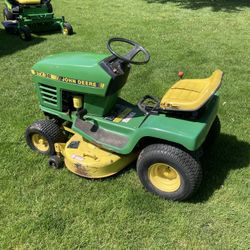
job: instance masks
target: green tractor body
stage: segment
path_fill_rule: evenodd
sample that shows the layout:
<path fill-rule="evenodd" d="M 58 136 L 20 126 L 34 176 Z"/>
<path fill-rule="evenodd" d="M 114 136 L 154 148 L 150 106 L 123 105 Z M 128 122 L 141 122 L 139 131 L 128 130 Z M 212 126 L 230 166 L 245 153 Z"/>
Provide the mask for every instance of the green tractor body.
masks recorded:
<path fill-rule="evenodd" d="M 21 39 L 26 40 L 31 40 L 31 33 L 37 33 L 53 31 L 57 30 L 62 31 L 63 34 L 70 35 L 74 32 L 70 24 L 65 22 L 64 16 L 58 18 L 54 16 L 53 9 L 51 4 L 49 0 L 33 1 L 25 0 L 27 1 L 13 0 L 5 0 L 5 7 L 3 11 L 4 19 L 5 19 L 2 23 L 8 33 L 20 34 Z"/>
<path fill-rule="evenodd" d="M 36 88 L 40 103 L 41 110 L 47 114 L 72 122 L 72 129 L 88 140 L 96 143 L 104 148 L 108 149 L 121 154 L 126 154 L 130 153 L 141 139 L 146 138 L 156 138 L 176 143 L 183 146 L 189 150 L 194 151 L 198 149 L 205 139 L 217 113 L 219 100 L 219 96 L 215 95 L 206 106 L 207 111 L 195 121 L 187 119 L 182 119 L 164 114 L 145 116 L 137 106 L 126 102 L 118 97 L 121 89 L 126 82 L 130 67 L 127 67 L 122 75 L 112 76 L 104 69 L 103 64 L 111 56 L 105 55 L 82 53 L 63 53 L 58 55 L 50 56 L 36 63 L 32 68 L 33 80 L 36 84 Z M 87 111 L 84 120 L 78 119 L 76 110 L 73 110 L 73 95 L 81 95 L 84 101 L 84 107 Z M 94 124 L 98 127 L 99 131 L 105 132 L 105 136 L 100 137 L 98 132 L 92 133 L 89 128 Z"/>
<path fill-rule="evenodd" d="M 65 53 L 49 56 L 36 63 L 31 69 L 41 109 L 49 119 L 49 123 L 45 126 L 43 121 L 30 126 L 26 132 L 27 143 L 31 148 L 43 153 L 63 155 L 65 160 L 65 164 L 70 170 L 79 175 L 91 178 L 100 178 L 114 174 L 131 162 L 137 154 L 141 152 L 137 162 L 137 170 L 141 181 L 148 190 L 165 198 L 180 200 L 188 198 L 199 186 L 201 178 L 201 170 L 194 153 L 203 147 L 208 138 L 213 136 L 215 129 L 219 134 L 217 113 L 219 105 L 219 96 L 217 92 L 222 78 L 222 72 L 218 70 L 209 78 L 192 80 L 187 79 L 177 82 L 159 102 L 156 98 L 146 96 L 135 105 L 127 102 L 119 97 L 122 88 L 126 82 L 130 71 L 131 63 L 141 64 L 132 60 L 140 50 L 148 57 L 143 63 L 149 62 L 149 54 L 145 49 L 135 43 L 135 47 L 124 57 L 117 54 L 109 48 L 113 55 L 75 52 Z M 67 143 L 61 144 L 61 136 L 57 141 L 55 135 L 61 132 L 49 132 L 49 128 L 57 125 L 51 125 L 52 120 L 75 135 Z M 58 158 L 52 157 L 50 165 L 58 165 Z M 117 38 L 117 41 L 127 42 L 134 45 L 134 42 L 124 39 Z M 50 139 L 48 133 L 52 134 Z"/>

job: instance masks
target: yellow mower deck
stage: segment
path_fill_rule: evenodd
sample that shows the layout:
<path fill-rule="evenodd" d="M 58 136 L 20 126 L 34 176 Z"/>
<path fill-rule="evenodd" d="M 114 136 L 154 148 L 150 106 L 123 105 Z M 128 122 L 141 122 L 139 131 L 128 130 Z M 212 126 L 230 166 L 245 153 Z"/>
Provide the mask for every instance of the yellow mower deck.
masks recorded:
<path fill-rule="evenodd" d="M 217 70 L 208 78 L 204 79 L 187 79 L 181 80 L 174 84 L 166 93 L 161 100 L 160 107 L 165 110 L 193 111 L 197 110 L 203 106 L 209 99 L 220 87 L 223 75 L 223 71 Z"/>
<path fill-rule="evenodd" d="M 76 133 L 71 137 L 69 141 L 65 144 L 56 143 L 55 145 L 56 151 L 64 156 L 64 162 L 67 168 L 74 173 L 80 176 L 91 178 L 101 178 L 110 176 L 115 174 L 124 168 L 128 165 L 138 156 L 134 153 L 127 155 L 118 155 L 102 149 L 84 140 L 80 135 Z"/>

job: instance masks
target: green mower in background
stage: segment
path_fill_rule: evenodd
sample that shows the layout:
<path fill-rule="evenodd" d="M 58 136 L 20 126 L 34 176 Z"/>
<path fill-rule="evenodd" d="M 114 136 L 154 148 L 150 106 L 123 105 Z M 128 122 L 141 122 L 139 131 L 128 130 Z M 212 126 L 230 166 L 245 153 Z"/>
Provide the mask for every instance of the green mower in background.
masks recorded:
<path fill-rule="evenodd" d="M 214 141 L 220 132 L 220 122 L 217 115 L 219 104 L 219 96 L 217 91 L 221 85 L 223 74 L 220 70 L 216 70 L 210 77 L 203 79 L 181 79 L 170 88 L 161 99 L 149 95 L 145 96 L 135 105 L 128 102 L 119 97 L 122 88 L 126 83 L 132 64 L 138 65 L 148 63 L 150 59 L 150 53 L 139 44 L 124 38 L 113 38 L 108 41 L 108 48 L 111 54 L 100 54 L 77 52 L 63 53 L 49 56 L 38 62 L 33 66 L 32 71 L 40 106 L 47 119 L 38 121 L 29 126 L 26 131 L 26 141 L 30 148 L 40 153 L 50 155 L 49 165 L 58 169 L 64 165 L 71 171 L 78 175 L 88 178 L 103 178 L 115 174 L 132 162 L 137 161 L 136 166 L 138 175 L 141 182 L 147 190 L 161 197 L 174 200 L 187 200 L 199 188 L 202 177 L 202 169 L 199 160 L 202 150 Z M 118 54 L 114 48 L 114 44 L 125 45 L 132 46 L 124 55 Z M 136 59 L 143 55 L 142 60 Z"/>
<path fill-rule="evenodd" d="M 5 0 L 5 7 L 3 13 L 4 20 L 2 23 L 6 31 L 13 34 L 18 34 L 22 40 L 31 40 L 31 33 L 38 33 L 42 32 L 55 31 L 59 30 L 65 35 L 73 35 L 73 28 L 69 23 L 65 21 L 64 17 L 58 18 L 54 17 L 53 8 L 51 4 L 51 0 Z"/>

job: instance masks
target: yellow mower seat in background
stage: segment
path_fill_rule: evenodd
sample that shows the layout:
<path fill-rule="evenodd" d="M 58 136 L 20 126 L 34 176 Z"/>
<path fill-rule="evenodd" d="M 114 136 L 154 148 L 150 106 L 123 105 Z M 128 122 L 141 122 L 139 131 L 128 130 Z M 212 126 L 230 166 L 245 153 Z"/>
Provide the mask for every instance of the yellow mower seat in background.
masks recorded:
<path fill-rule="evenodd" d="M 209 99 L 219 88 L 221 84 L 223 76 L 223 72 L 219 70 L 215 70 L 209 78 L 201 79 L 187 79 L 181 80 L 174 84 L 166 93 L 163 97 L 160 103 L 160 107 L 165 110 L 193 111 L 197 110 L 203 106 Z"/>
<path fill-rule="evenodd" d="M 20 4 L 40 4 L 41 2 L 41 0 L 15 0 Z"/>

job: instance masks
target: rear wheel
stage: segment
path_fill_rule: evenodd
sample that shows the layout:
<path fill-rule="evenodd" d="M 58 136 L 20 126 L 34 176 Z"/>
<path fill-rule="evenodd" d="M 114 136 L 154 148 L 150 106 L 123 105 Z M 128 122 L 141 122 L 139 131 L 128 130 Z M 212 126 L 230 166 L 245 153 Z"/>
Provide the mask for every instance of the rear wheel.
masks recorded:
<path fill-rule="evenodd" d="M 202 177 L 202 171 L 201 167 L 199 163 L 195 158 L 185 151 L 179 148 L 172 146 L 164 144 L 154 144 L 145 148 L 140 154 L 137 163 L 137 172 L 140 180 L 146 189 L 151 192 L 159 196 L 167 199 L 176 200 L 183 200 L 187 199 L 197 190 L 200 185 Z"/>
<path fill-rule="evenodd" d="M 53 12 L 53 8 L 51 4 L 52 3 L 47 3 L 47 9 L 48 13 L 52 13 Z"/>
<path fill-rule="evenodd" d="M 34 123 L 26 129 L 25 138 L 26 136 L 26 141 L 29 147 L 33 150 L 38 152 L 42 154 L 50 155 L 54 155 L 55 151 L 54 144 L 60 142 L 65 142 L 66 138 L 64 134 L 63 135 L 63 130 L 56 124 L 53 121 L 49 120 L 42 120 Z"/>
<path fill-rule="evenodd" d="M 31 31 L 28 26 L 23 26 L 25 27 L 21 27 L 19 33 L 20 38 L 25 41 L 30 41 L 32 37 L 31 35 Z"/>
<path fill-rule="evenodd" d="M 13 14 L 9 11 L 7 7 L 5 7 L 3 11 L 3 14 L 4 20 L 14 20 L 15 18 Z"/>
<path fill-rule="evenodd" d="M 66 22 L 65 22 L 63 26 L 63 30 L 62 31 L 63 35 L 72 35 L 73 33 L 73 28 L 70 23 Z"/>

